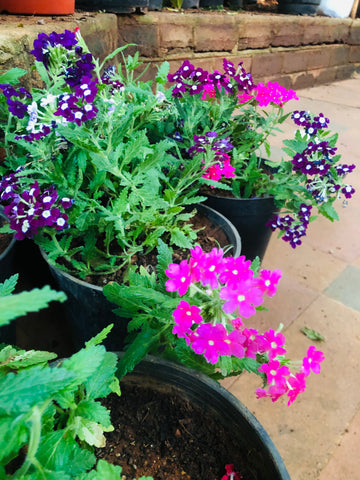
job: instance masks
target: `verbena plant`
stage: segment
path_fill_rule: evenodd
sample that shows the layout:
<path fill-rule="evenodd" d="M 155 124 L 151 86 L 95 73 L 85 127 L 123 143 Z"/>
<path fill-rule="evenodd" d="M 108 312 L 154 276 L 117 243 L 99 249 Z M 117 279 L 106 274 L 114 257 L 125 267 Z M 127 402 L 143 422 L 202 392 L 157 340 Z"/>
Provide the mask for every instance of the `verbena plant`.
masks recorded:
<path fill-rule="evenodd" d="M 319 373 L 324 354 L 311 345 L 301 363 L 291 361 L 287 355 L 285 336 L 281 332 L 281 325 L 278 330 L 270 329 L 263 333 L 246 325 L 246 321 L 260 310 L 265 296 L 273 297 L 281 276 L 281 271 L 260 270 L 258 261 L 252 264 L 243 257 L 224 257 L 223 250 L 215 249 L 205 254 L 199 246 L 191 250 L 190 258 L 178 264 L 172 263 L 172 253 L 168 246 L 161 244 L 156 273 L 149 274 L 143 267 L 139 272 L 130 272 L 129 285 L 107 284 L 103 290 L 108 299 L 119 306 L 115 312 L 130 319 L 128 327 L 128 344 L 119 364 L 119 376 L 125 375 L 148 353 L 167 358 L 199 371 L 217 380 L 241 374 L 244 370 L 258 375 L 264 380 L 264 387 L 257 390 L 257 397 L 269 397 L 274 401 L 285 395 L 290 405 L 305 388 L 307 377 L 312 372 Z"/>
<path fill-rule="evenodd" d="M 120 394 L 119 383 L 115 374 L 117 369 L 117 355 L 106 351 L 100 343 L 106 337 L 111 326 L 86 343 L 85 347 L 69 358 L 54 362 L 56 354 L 49 352 L 19 349 L 10 345 L 0 346 L 0 479 L 43 480 L 121 480 L 121 467 L 109 464 L 104 459 L 97 462 L 94 452 L 95 447 L 105 447 L 104 432 L 113 430 L 110 418 L 110 412 L 98 401 L 113 392 Z M 64 301 L 66 296 L 61 292 L 54 291 L 47 287 L 17 294 L 13 293 L 17 279 L 16 275 L 0 284 L 0 327 L 20 315 L 46 307 L 51 300 Z"/>
<path fill-rule="evenodd" d="M 336 145 L 338 136 L 328 130 L 329 120 L 324 114 L 314 114 L 300 109 L 292 112 L 291 117 L 294 122 L 296 131 L 294 137 L 284 141 L 285 157 L 276 161 L 270 160 L 272 136 L 277 135 L 283 123 L 290 115 L 283 112 L 286 104 L 298 100 L 296 93 L 283 87 L 276 82 L 256 83 L 241 63 L 237 66 L 224 58 L 222 72 L 216 70 L 209 72 L 195 66 L 186 60 L 176 72 L 168 75 L 168 80 L 172 86 L 170 93 L 174 112 L 172 124 L 168 124 L 169 133 L 178 143 L 184 158 L 193 163 L 200 156 L 204 161 L 204 173 L 198 188 L 211 192 L 212 188 L 220 189 L 219 194 L 230 192 L 234 197 L 245 198 L 273 196 L 277 207 L 282 210 L 282 215 L 272 219 L 269 225 L 274 230 L 279 229 L 282 236 L 293 248 L 301 244 L 301 239 L 305 234 L 310 221 L 317 217 L 313 214 L 313 207 L 317 208 L 317 213 L 332 221 L 339 219 L 333 203 L 341 197 L 345 206 L 355 189 L 346 182 L 345 176 L 354 169 L 355 165 L 341 164 Z"/>
<path fill-rule="evenodd" d="M 188 249 L 197 235 L 188 221 L 193 215 L 190 207 L 202 199 L 193 187 L 201 173 L 202 160 L 186 165 L 175 142 L 165 134 L 167 118 L 173 113 L 167 104 L 163 93 L 167 70 L 165 65 L 160 69 L 154 82 L 143 82 L 134 74 L 140 67 L 138 55 L 124 57 L 124 46 L 112 53 L 101 63 L 91 55 L 79 32 L 66 31 L 61 34 L 40 34 L 34 43 L 35 67 L 43 83 L 42 88 L 33 88 L 29 91 L 16 85 L 25 71 L 15 69 L 7 73 L 0 84 L 2 101 L 1 109 L 6 159 L 1 168 L 4 174 L 0 184 L 1 199 L 17 239 L 32 238 L 45 250 L 51 262 L 81 277 L 91 274 L 111 273 L 130 264 L 133 256 L 140 252 L 145 254 L 155 249 L 160 238 L 172 245 Z M 124 62 L 118 68 L 105 66 L 118 54 Z M 181 177 L 172 175 L 180 169 L 182 173 Z"/>

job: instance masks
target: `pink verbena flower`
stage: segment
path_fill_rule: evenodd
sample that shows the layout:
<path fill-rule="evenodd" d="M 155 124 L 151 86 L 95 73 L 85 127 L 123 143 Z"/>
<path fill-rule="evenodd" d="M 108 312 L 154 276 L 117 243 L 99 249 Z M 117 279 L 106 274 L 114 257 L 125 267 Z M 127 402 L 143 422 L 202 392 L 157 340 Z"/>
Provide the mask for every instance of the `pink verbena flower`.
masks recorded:
<path fill-rule="evenodd" d="M 245 357 L 245 353 L 244 342 L 246 341 L 246 337 L 239 331 L 238 330 L 234 330 L 228 334 L 226 339 L 225 341 L 229 346 L 230 350 L 228 355 L 237 357 L 238 358 L 243 358 Z"/>
<path fill-rule="evenodd" d="M 164 271 L 169 278 L 166 283 L 166 290 L 171 292 L 174 291 L 178 291 L 179 296 L 184 295 L 187 291 L 191 282 L 190 269 L 185 259 L 179 264 L 169 264 L 168 269 Z"/>
<path fill-rule="evenodd" d="M 233 289 L 227 286 L 222 287 L 219 294 L 221 299 L 226 300 L 222 307 L 224 312 L 230 314 L 236 312 L 241 316 L 245 318 L 248 318 L 256 313 L 255 307 L 260 306 L 263 301 L 263 296 L 260 289 L 254 286 L 254 283 L 248 280 L 238 284 L 238 288 Z"/>
<path fill-rule="evenodd" d="M 213 164 L 208 167 L 202 177 L 205 178 L 216 181 L 220 181 L 222 177 L 228 178 L 235 177 L 235 169 L 230 162 L 231 160 L 229 155 L 225 153 L 221 152 L 217 152 L 215 159 L 216 163 Z M 210 186 L 214 189 L 215 187 Z"/>
<path fill-rule="evenodd" d="M 244 345 L 246 349 L 246 357 L 251 358 L 256 358 L 257 353 L 265 353 L 268 349 L 268 342 L 264 338 L 264 336 L 259 333 L 256 329 L 251 329 L 243 328 L 242 333 L 246 338 Z"/>
<path fill-rule="evenodd" d="M 217 362 L 220 355 L 228 355 L 230 351 L 229 343 L 226 342 L 227 338 L 227 332 L 225 327 L 221 324 L 213 325 L 209 323 L 203 323 L 198 326 L 195 332 L 191 347 L 197 354 L 204 354 L 205 359 L 210 363 L 214 364 Z"/>
<path fill-rule="evenodd" d="M 309 375 L 312 370 L 315 374 L 319 374 L 321 369 L 320 364 L 324 359 L 325 357 L 323 353 L 315 348 L 314 346 L 310 346 L 307 352 L 307 353 L 306 357 L 304 357 L 302 365 L 302 371 L 303 371 L 305 375 Z"/>
<path fill-rule="evenodd" d="M 263 334 L 264 339 L 269 343 L 269 352 L 268 350 L 269 359 L 271 360 L 278 356 L 279 355 L 283 355 L 286 353 L 286 349 L 282 347 L 285 345 L 286 340 L 285 336 L 281 333 L 280 332 L 276 333 L 273 329 L 269 329 L 268 331 Z"/>
<path fill-rule="evenodd" d="M 257 282 L 257 284 L 261 290 L 265 293 L 270 297 L 276 294 L 278 282 L 281 278 L 282 274 L 281 270 L 276 269 L 272 271 L 268 270 L 261 270 Z"/>
<path fill-rule="evenodd" d="M 226 474 L 220 479 L 223 480 L 240 480 L 243 478 L 240 474 L 239 472 L 236 472 L 233 464 L 228 464 L 226 465 L 225 466 Z"/>
<path fill-rule="evenodd" d="M 202 257 L 200 265 L 200 270 L 201 272 L 200 277 L 200 281 L 203 286 L 209 285 L 213 289 L 218 288 L 219 284 L 218 279 L 218 275 L 222 272 L 223 266 L 223 253 L 224 253 L 222 249 L 212 248 L 211 252 L 207 253 Z"/>
<path fill-rule="evenodd" d="M 288 379 L 287 383 L 289 388 L 287 394 L 289 398 L 288 405 L 292 404 L 299 394 L 305 391 L 306 387 L 306 377 L 304 373 L 302 372 L 298 372 L 294 374 L 296 375 L 291 375 Z"/>
<path fill-rule="evenodd" d="M 253 272 L 250 267 L 251 265 L 251 261 L 245 259 L 245 256 L 241 256 L 236 258 L 230 257 L 225 258 L 223 263 L 224 267 L 222 272 L 220 273 L 219 278 L 220 282 L 227 285 L 228 287 L 233 289 L 237 288 L 239 282 L 250 280 L 254 276 Z"/>
<path fill-rule="evenodd" d="M 174 311 L 173 315 L 175 323 L 173 328 L 172 333 L 177 335 L 178 337 L 185 338 L 188 346 L 190 342 L 188 335 L 192 333 L 191 327 L 195 323 L 201 323 L 203 319 L 200 314 L 200 308 L 191 304 L 190 306 L 188 302 L 182 300 L 178 305 Z"/>
<path fill-rule="evenodd" d="M 266 374 L 268 383 L 275 385 L 282 386 L 286 384 L 287 377 L 290 375 L 290 371 L 288 367 L 280 364 L 279 360 L 270 360 L 269 362 L 261 365 L 262 366 L 257 369 L 261 372 Z"/>
<path fill-rule="evenodd" d="M 276 401 L 281 397 L 288 391 L 288 387 L 284 384 L 282 385 L 270 385 L 266 391 L 266 389 L 258 388 L 256 391 L 256 395 L 257 399 L 267 397 L 271 398 L 272 402 Z"/>
<path fill-rule="evenodd" d="M 201 99 L 204 100 L 206 100 L 210 98 L 215 98 L 216 93 L 215 90 L 214 85 L 209 83 L 210 84 L 205 84 L 203 87 L 203 91 Z"/>

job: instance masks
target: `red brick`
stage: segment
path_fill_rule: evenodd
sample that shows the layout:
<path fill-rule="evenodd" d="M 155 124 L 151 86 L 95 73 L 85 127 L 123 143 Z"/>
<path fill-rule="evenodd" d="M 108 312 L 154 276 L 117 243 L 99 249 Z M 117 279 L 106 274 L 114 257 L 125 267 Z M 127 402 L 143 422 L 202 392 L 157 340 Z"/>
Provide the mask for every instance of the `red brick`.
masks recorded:
<path fill-rule="evenodd" d="M 349 62 L 353 63 L 360 62 L 360 46 L 356 45 L 352 45 L 354 46 L 350 46 L 349 55 Z"/>
<path fill-rule="evenodd" d="M 350 28 L 350 32 L 349 39 L 348 43 L 352 45 L 360 45 L 360 19 L 357 19 L 353 21 Z"/>
<path fill-rule="evenodd" d="M 297 49 L 291 49 L 283 52 L 283 64 L 282 73 L 294 73 L 298 72 L 305 71 L 307 67 L 307 58 L 304 54 L 304 49 L 299 48 Z"/>
<path fill-rule="evenodd" d="M 311 47 L 304 50 L 304 56 L 306 56 L 307 69 L 310 70 L 321 68 L 328 67 L 330 63 L 331 49 L 324 45 L 321 46 Z"/>
<path fill-rule="evenodd" d="M 270 17 L 271 41 L 271 46 L 282 46 L 286 47 L 293 46 L 298 46 L 302 44 L 304 35 L 304 23 L 298 21 L 298 17 L 290 15 L 288 16 L 275 17 Z"/>
<path fill-rule="evenodd" d="M 313 72 L 315 80 L 315 85 L 330 83 L 334 81 L 335 81 L 336 75 L 336 69 L 332 67 L 328 67 L 330 68 L 324 68 Z"/>
<path fill-rule="evenodd" d="M 313 86 L 315 82 L 315 80 L 313 72 L 304 72 L 299 74 L 295 74 L 292 76 L 293 80 L 293 87 L 296 91 L 297 90 L 304 88 L 308 88 Z"/>
<path fill-rule="evenodd" d="M 269 51 L 270 52 L 264 53 L 260 53 L 253 56 L 252 63 L 252 68 L 251 73 L 256 80 L 259 77 L 278 75 L 282 72 L 283 60 L 283 52 L 277 52 L 273 53 Z"/>
<path fill-rule="evenodd" d="M 350 49 L 349 45 L 334 45 L 326 47 L 330 50 L 330 60 L 329 65 L 332 66 L 346 64 L 350 61 L 349 60 Z"/>
<path fill-rule="evenodd" d="M 236 45 L 236 26 L 229 23 L 225 25 L 215 25 L 211 24 L 205 25 L 199 25 L 195 28 L 194 37 L 194 48 L 196 52 L 221 51 L 232 51 Z"/>
<path fill-rule="evenodd" d="M 243 17 L 243 18 L 239 24 L 238 39 L 238 50 L 250 49 L 265 48 L 269 47 L 271 40 L 271 24 L 268 16 L 254 16 L 248 15 Z"/>
<path fill-rule="evenodd" d="M 130 25 L 123 24 L 119 29 L 119 45 L 131 44 L 135 44 L 137 47 L 129 47 L 129 51 L 132 55 L 137 50 L 141 56 L 148 57 L 159 57 L 160 48 L 159 37 L 157 25 L 128 24 Z"/>
<path fill-rule="evenodd" d="M 191 24 L 177 24 L 174 23 L 170 24 L 159 24 L 159 33 L 160 43 L 161 47 L 167 50 L 175 49 L 177 50 L 183 48 L 190 47 L 194 45 L 193 34 L 193 29 Z"/>

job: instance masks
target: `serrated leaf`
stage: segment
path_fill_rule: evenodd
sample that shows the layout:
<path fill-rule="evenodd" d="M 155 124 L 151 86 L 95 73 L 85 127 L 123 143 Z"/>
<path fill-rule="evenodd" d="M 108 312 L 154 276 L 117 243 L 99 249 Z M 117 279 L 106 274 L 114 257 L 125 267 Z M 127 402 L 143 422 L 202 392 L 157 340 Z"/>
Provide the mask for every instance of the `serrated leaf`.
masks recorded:
<path fill-rule="evenodd" d="M 36 366 L 29 369 L 23 370 L 16 374 L 10 373 L 0 379 L 0 412 L 4 412 L 9 415 L 10 414 L 27 412 L 32 406 L 41 403 L 50 398 L 57 392 L 65 389 L 72 384 L 75 378 L 74 374 L 62 368 L 43 368 L 40 366 Z"/>
<path fill-rule="evenodd" d="M 122 470 L 121 466 L 111 464 L 107 462 L 103 459 L 100 459 L 96 467 L 96 470 L 93 470 L 85 474 L 80 475 L 76 480 L 121 480 L 122 478 L 121 474 Z M 149 476 L 147 480 L 153 480 Z M 144 476 L 142 480 L 146 480 Z"/>
<path fill-rule="evenodd" d="M 0 298 L 0 326 L 7 324 L 12 320 L 23 315 L 30 312 L 36 312 L 43 308 L 47 307 L 51 301 L 58 301 L 63 302 L 67 299 L 65 293 L 52 290 L 49 286 L 46 286 L 41 289 L 34 289 L 28 292 L 21 292 L 17 294 L 10 295 Z"/>
<path fill-rule="evenodd" d="M 91 339 L 85 343 L 86 348 L 88 348 L 92 346 L 100 344 L 105 340 L 112 329 L 114 325 L 115 324 L 109 324 L 108 326 L 104 328 L 101 332 Z"/>
<path fill-rule="evenodd" d="M 3 282 L 4 283 L 0 283 L 0 297 L 3 297 L 11 294 L 15 289 L 18 280 L 19 274 L 14 274 Z"/>
<path fill-rule="evenodd" d="M 19 421 L 19 418 L 6 417 L 4 418 L 0 418 L 0 463 L 4 465 L 13 457 L 17 454 L 22 447 L 27 442 L 28 438 L 28 430 L 24 422 Z"/>
<path fill-rule="evenodd" d="M 113 391 L 114 382 L 114 378 L 118 362 L 118 358 L 116 354 L 112 352 L 106 352 L 104 357 L 100 365 L 96 370 L 94 374 L 85 381 L 86 395 L 86 399 L 93 399 L 102 398 L 106 396 Z"/>
<path fill-rule="evenodd" d="M 48 433 L 43 438 L 36 455 L 39 462 L 48 470 L 58 472 L 64 472 L 72 477 L 78 475 L 85 472 L 94 466 L 96 459 L 94 454 L 88 450 L 81 448 L 75 440 L 69 435 L 65 435 L 65 430 L 60 430 Z"/>
<path fill-rule="evenodd" d="M 138 333 L 133 342 L 129 346 L 122 357 L 120 358 L 118 366 L 117 375 L 120 380 L 124 376 L 128 373 L 132 371 L 135 367 L 146 355 L 150 350 L 152 345 L 156 344 L 162 332 L 158 330 L 153 330 L 148 326 L 144 326 L 144 328 Z"/>
<path fill-rule="evenodd" d="M 19 78 L 27 74 L 27 71 L 23 69 L 17 67 L 11 69 L 7 72 L 1 74 L 0 77 L 0 83 L 4 83 L 15 84 L 19 82 Z"/>
<path fill-rule="evenodd" d="M 16 370 L 26 368 L 34 365 L 46 363 L 54 359 L 58 356 L 54 353 L 43 351 L 27 350 L 29 351 L 15 349 L 9 346 L 0 351 L 0 371 L 5 371 Z"/>
<path fill-rule="evenodd" d="M 102 345 L 93 345 L 82 349 L 78 352 L 74 354 L 69 358 L 64 360 L 62 367 L 66 369 L 75 373 L 78 378 L 80 383 L 84 383 L 87 379 L 96 374 L 102 363 L 106 353 L 106 348 Z"/>
<path fill-rule="evenodd" d="M 108 428 L 111 426 L 110 414 L 109 410 L 99 402 L 92 400 L 83 400 L 79 402 L 79 403 L 76 409 L 76 415 L 80 416 L 95 422 L 100 423 L 103 427 Z"/>

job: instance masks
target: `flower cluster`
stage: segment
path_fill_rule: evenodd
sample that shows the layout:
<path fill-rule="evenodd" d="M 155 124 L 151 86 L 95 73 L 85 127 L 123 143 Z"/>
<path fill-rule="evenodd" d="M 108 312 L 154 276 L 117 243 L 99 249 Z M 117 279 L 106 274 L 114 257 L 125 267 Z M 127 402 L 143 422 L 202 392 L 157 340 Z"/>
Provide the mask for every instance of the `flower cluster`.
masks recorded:
<path fill-rule="evenodd" d="M 0 201 L 5 205 L 18 239 L 28 237 L 39 243 L 53 264 L 80 278 L 130 268 L 134 256 L 140 252 L 155 250 L 160 240 L 181 248 L 190 248 L 197 235 L 190 221 L 196 210 L 188 208 L 202 200 L 194 186 L 212 162 L 202 163 L 202 158 L 196 158 L 189 169 L 180 168 L 184 163 L 180 155 L 173 155 L 174 140 L 167 135 L 166 126 L 173 113 L 166 98 L 172 94 L 165 87 L 167 70 L 157 76 L 154 83 L 140 81 L 142 65 L 137 55 L 125 57 L 126 46 L 118 48 L 102 61 L 93 57 L 77 28 L 74 32 L 39 34 L 31 52 L 37 61 L 35 65 L 43 85 L 29 90 L 18 86 L 26 70 L 12 69 L 2 77 L 9 83 L 0 80 L 1 129 L 4 133 L 5 160 L 0 166 L 0 177 L 9 178 L 21 167 L 21 177 L 16 173 L 19 184 L 11 185 L 3 181 L 3 190 L 16 192 L 14 197 L 3 195 Z M 74 200 L 72 208 L 67 213 L 61 198 L 70 198 Z M 122 56 L 121 68 L 107 63 L 117 55 Z M 222 162 L 220 144 L 215 153 Z M 44 204 L 43 199 L 52 197 L 51 203 Z"/>
<path fill-rule="evenodd" d="M 268 225 L 274 232 L 277 228 L 283 233 L 282 238 L 294 248 L 301 244 L 301 237 L 305 235 L 309 223 L 313 204 L 321 208 L 322 204 L 327 210 L 327 205 L 332 203 L 335 199 L 340 198 L 341 194 L 345 197 L 344 206 L 347 204 L 347 200 L 355 193 L 355 189 L 350 185 L 343 182 L 344 177 L 355 169 L 355 165 L 336 164 L 336 148 L 327 140 L 319 140 L 318 135 L 328 128 L 329 120 L 321 113 L 315 116 L 307 112 L 301 111 L 295 111 L 292 115 L 293 122 L 301 128 L 296 135 L 297 144 L 305 146 L 293 155 L 291 162 L 292 166 L 292 173 L 301 178 L 307 198 L 307 203 L 300 203 L 298 212 L 294 211 L 294 217 L 288 214 L 282 217 L 276 215 L 269 221 Z"/>
<path fill-rule="evenodd" d="M 282 238 L 294 248 L 300 245 L 308 230 L 310 210 L 315 207 L 320 214 L 331 220 L 337 219 L 338 215 L 332 205 L 341 195 L 345 199 L 344 206 L 355 191 L 353 187 L 344 181 L 344 177 L 354 169 L 355 165 L 340 165 L 336 147 L 337 135 L 331 135 L 328 128 L 330 121 L 322 112 L 316 115 L 304 110 L 296 110 L 290 115 L 297 128 L 295 138 L 284 141 L 284 150 L 290 159 L 269 160 L 271 149 L 270 138 L 291 113 L 284 114 L 284 107 L 290 102 L 299 100 L 295 91 L 284 87 L 275 82 L 261 83 L 256 84 L 240 62 L 237 68 L 229 60 L 223 59 L 223 73 L 216 70 L 211 73 L 196 67 L 186 60 L 176 72 L 168 75 L 168 82 L 173 83 L 172 94 L 176 111 L 173 138 L 181 143 L 181 147 L 188 153 L 189 161 L 197 155 L 202 155 L 207 161 L 212 154 L 212 161 L 199 183 L 200 190 L 206 194 L 211 189 L 216 188 L 216 195 L 221 194 L 221 189 L 228 190 L 226 196 L 244 198 L 273 196 L 277 210 L 283 210 L 286 216 L 282 218 L 275 216 L 268 224 L 273 230 L 280 229 Z M 208 147 L 216 135 L 216 142 L 225 141 L 229 148 L 216 150 L 214 146 Z M 309 210 L 304 216 L 304 208 Z"/>
<path fill-rule="evenodd" d="M 68 217 L 63 211 L 70 208 L 73 202 L 68 198 L 60 198 L 56 190 L 53 186 L 41 191 L 38 183 L 36 180 L 27 188 L 22 185 L 21 175 L 14 173 L 3 177 L 0 181 L 0 198 L 7 205 L 3 208 L 5 213 L 9 218 L 10 222 L 10 226 L 15 232 L 15 238 L 19 240 L 26 238 L 31 238 L 38 233 L 39 227 L 49 227 L 53 228 L 57 231 L 62 231 L 68 227 Z"/>
<path fill-rule="evenodd" d="M 213 249 L 210 253 L 206 253 L 197 245 L 191 252 L 189 260 L 184 260 L 179 264 L 170 264 L 165 272 L 168 277 L 165 288 L 170 292 L 177 292 L 182 297 L 188 293 L 192 303 L 182 299 L 173 313 L 174 325 L 172 333 L 185 340 L 186 344 L 198 355 L 203 355 L 208 363 L 216 364 L 222 356 L 242 358 L 263 359 L 257 371 L 267 376 L 268 389 L 258 389 L 258 396 L 269 396 L 274 401 L 286 393 L 289 398 L 289 405 L 305 388 L 306 378 L 311 371 L 319 373 L 320 369 L 319 365 L 323 358 L 323 354 L 314 348 L 310 347 L 299 372 L 293 373 L 290 369 L 291 362 L 285 358 L 286 352 L 284 335 L 271 329 L 262 334 L 255 329 L 245 327 L 243 320 L 251 317 L 262 304 L 266 295 L 271 297 L 275 294 L 281 275 L 280 271 L 260 270 L 257 276 L 251 268 L 251 262 L 243 257 L 225 257 L 222 249 Z M 196 294 L 201 300 L 200 306 L 194 303 Z"/>
<path fill-rule="evenodd" d="M 186 59 L 180 68 L 173 74 L 169 74 L 167 78 L 170 83 L 175 83 L 172 93 L 172 97 L 183 97 L 186 92 L 192 95 L 201 94 L 202 98 L 214 97 L 217 90 L 223 88 L 228 94 L 235 94 L 245 92 L 251 92 L 255 85 L 251 76 L 243 67 L 241 62 L 236 70 L 233 63 L 225 59 L 223 61 L 224 74 L 216 70 L 212 74 L 201 68 L 196 68 Z"/>

